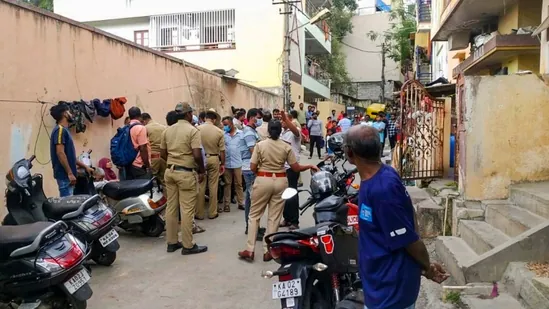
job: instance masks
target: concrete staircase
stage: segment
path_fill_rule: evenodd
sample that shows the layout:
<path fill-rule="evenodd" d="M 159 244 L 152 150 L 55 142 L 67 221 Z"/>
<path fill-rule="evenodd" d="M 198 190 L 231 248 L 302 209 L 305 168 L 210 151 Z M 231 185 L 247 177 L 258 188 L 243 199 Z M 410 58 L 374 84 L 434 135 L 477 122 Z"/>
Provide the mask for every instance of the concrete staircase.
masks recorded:
<path fill-rule="evenodd" d="M 479 206 L 484 212 L 484 217 L 479 220 L 458 220 L 458 236 L 438 237 L 436 244 L 436 250 L 440 260 L 444 263 L 456 283 L 462 285 L 467 283 L 500 281 L 510 262 L 549 261 L 549 182 L 511 185 L 509 200 L 495 200 L 483 201 Z"/>

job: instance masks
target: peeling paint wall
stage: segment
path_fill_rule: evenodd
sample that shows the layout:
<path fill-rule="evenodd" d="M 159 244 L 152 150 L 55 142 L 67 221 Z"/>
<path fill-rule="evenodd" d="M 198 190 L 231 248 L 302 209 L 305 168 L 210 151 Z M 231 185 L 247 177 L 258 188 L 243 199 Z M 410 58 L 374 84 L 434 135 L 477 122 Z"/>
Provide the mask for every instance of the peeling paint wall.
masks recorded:
<path fill-rule="evenodd" d="M 103 32 L 56 15 L 30 9 L 24 6 L 0 0 L 0 63 L 0 132 L 0 143 L 4 149 L 0 153 L 0 172 L 6 172 L 13 162 L 25 156 L 37 155 L 34 172 L 44 173 L 47 195 L 58 195 L 52 176 L 49 149 L 49 138 L 54 122 L 49 113 L 50 104 L 43 107 L 37 100 L 49 102 L 112 98 L 119 96 L 127 96 L 126 110 L 134 105 L 151 114 L 154 119 L 163 122 L 168 111 L 173 109 L 176 103 L 182 101 L 193 102 L 196 108 L 214 107 L 223 116 L 229 114 L 231 105 L 245 108 L 258 107 L 273 108 L 282 106 L 282 98 L 269 92 L 232 80 L 225 81 L 218 75 L 191 64 L 184 65 L 180 60 L 146 49 Z M 96 163 L 102 157 L 109 156 L 109 143 L 116 130 L 122 123 L 122 119 L 112 122 L 110 118 L 96 117 L 96 121 L 88 125 L 86 133 L 73 134 L 78 152 L 93 148 L 93 159 Z M 5 190 L 4 182 L 0 183 L 0 191 Z"/>
<path fill-rule="evenodd" d="M 549 109 L 549 88 L 535 75 L 522 76 L 510 75 L 508 76 L 466 76 L 464 101 L 466 113 L 464 117 L 465 149 L 460 150 L 460 155 L 464 157 L 465 167 L 461 167 L 465 172 L 466 177 L 460 177 L 460 187 L 467 200 L 499 199 L 507 197 L 509 184 L 516 183 L 549 180 Z"/>

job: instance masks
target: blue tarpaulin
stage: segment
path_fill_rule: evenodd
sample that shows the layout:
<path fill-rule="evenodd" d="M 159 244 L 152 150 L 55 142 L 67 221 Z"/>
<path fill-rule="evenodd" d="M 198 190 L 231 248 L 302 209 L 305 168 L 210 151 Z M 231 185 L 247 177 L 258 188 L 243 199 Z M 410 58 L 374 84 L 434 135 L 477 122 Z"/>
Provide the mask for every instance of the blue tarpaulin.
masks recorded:
<path fill-rule="evenodd" d="M 376 6 L 377 10 L 382 11 L 390 11 L 391 9 L 390 5 L 385 4 L 383 1 L 384 0 L 376 0 Z"/>

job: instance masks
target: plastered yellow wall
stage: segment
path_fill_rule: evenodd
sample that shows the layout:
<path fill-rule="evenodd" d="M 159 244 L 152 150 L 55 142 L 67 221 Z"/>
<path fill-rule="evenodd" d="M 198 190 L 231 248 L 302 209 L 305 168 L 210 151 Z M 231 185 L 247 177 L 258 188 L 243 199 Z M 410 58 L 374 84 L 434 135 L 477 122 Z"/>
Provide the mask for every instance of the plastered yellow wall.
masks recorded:
<path fill-rule="evenodd" d="M 300 103 L 304 103 L 304 90 L 303 86 L 295 82 L 291 81 L 291 101 L 295 102 L 296 109 Z"/>
<path fill-rule="evenodd" d="M 512 6 L 507 10 L 506 10 L 504 15 L 500 16 L 498 23 L 498 30 L 500 34 L 508 34 L 512 33 L 512 29 L 517 29 L 521 27 L 536 26 L 540 24 L 541 20 L 541 0 L 521 0 Z"/>
<path fill-rule="evenodd" d="M 499 20 L 498 21 L 498 32 L 501 34 L 510 34 L 512 31 L 512 29 L 516 29 L 518 26 L 519 7 L 518 3 L 508 8 L 508 9 L 504 15 L 500 16 Z"/>
<path fill-rule="evenodd" d="M 535 75 L 509 75 L 507 76 L 465 76 L 464 99 L 466 113 L 464 117 L 465 148 L 460 150 L 460 156 L 465 156 L 461 167 L 460 188 L 465 198 L 470 200 L 501 199 L 508 197 L 508 186 L 514 183 L 549 180 L 549 121 L 549 87 Z"/>

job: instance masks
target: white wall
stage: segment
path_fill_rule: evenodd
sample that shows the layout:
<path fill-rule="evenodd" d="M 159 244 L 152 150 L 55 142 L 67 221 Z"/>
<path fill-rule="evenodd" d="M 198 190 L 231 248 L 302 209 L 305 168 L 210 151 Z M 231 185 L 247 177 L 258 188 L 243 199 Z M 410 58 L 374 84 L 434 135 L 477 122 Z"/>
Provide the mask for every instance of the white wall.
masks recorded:
<path fill-rule="evenodd" d="M 388 30 L 390 26 L 389 13 L 375 13 L 377 14 L 356 16 L 352 17 L 353 31 L 344 38 L 343 42 L 350 46 L 342 45 L 343 52 L 346 56 L 346 66 L 352 81 L 360 82 L 373 81 L 380 81 L 382 66 L 380 49 L 381 40 L 375 41 L 370 40 L 366 35 L 371 31 L 379 33 Z M 400 74 L 399 65 L 391 59 L 386 58 L 385 75 L 386 80 L 400 80 Z"/>
<path fill-rule="evenodd" d="M 440 77 L 444 77 L 451 80 L 451 72 L 448 72 L 449 68 L 448 61 L 448 43 L 444 41 L 445 42 L 432 42 L 432 76 L 431 80 L 435 80 Z"/>
<path fill-rule="evenodd" d="M 149 17 L 143 17 L 141 18 L 137 18 L 118 20 L 114 20 L 95 22 L 90 22 L 89 25 L 93 26 L 102 30 L 123 38 L 133 42 L 134 40 L 134 32 L 136 31 L 149 30 Z"/>

